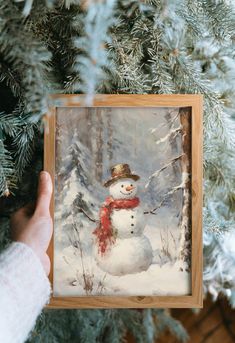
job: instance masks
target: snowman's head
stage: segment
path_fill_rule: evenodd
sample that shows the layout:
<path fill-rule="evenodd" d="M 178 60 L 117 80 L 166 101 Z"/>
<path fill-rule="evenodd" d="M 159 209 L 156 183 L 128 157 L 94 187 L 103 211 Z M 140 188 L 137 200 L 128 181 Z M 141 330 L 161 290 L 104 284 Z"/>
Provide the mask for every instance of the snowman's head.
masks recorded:
<path fill-rule="evenodd" d="M 114 183 L 111 184 L 109 188 L 110 195 L 114 198 L 112 199 L 129 199 L 134 198 L 137 192 L 137 183 L 133 179 L 127 178 L 122 178 L 124 179 L 120 179 Z"/>

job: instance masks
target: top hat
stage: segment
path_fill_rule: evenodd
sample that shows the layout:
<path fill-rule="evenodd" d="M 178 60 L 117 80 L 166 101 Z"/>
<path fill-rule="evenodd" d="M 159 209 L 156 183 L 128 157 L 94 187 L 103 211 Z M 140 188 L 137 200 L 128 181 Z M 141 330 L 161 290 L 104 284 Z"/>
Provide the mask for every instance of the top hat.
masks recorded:
<path fill-rule="evenodd" d="M 137 180 L 140 178 L 138 175 L 132 173 L 128 164 L 118 164 L 110 168 L 111 174 L 111 178 L 104 183 L 104 186 L 107 187 L 111 185 L 113 183 L 120 179 L 129 178 L 130 178 L 136 181 Z"/>

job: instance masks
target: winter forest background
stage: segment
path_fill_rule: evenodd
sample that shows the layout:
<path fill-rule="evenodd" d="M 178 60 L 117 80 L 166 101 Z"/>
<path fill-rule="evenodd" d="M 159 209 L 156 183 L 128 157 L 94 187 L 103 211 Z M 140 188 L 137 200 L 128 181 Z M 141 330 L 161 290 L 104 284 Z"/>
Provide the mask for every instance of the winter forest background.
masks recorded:
<path fill-rule="evenodd" d="M 182 228 L 182 212 L 184 200 L 183 194 L 186 181 L 182 173 L 182 128 L 179 108 L 57 108 L 56 122 L 55 211 L 55 231 L 54 242 L 55 246 L 54 265 L 54 296 L 65 295 L 176 295 L 190 294 L 190 272 L 182 269 L 183 264 L 181 250 L 185 232 Z M 84 212 L 92 219 L 99 220 L 99 208 L 109 194 L 103 184 L 110 176 L 110 167 L 119 163 L 128 163 L 132 171 L 140 175 L 138 191 L 137 195 L 140 199 L 143 212 L 154 212 L 147 214 L 147 222 L 144 233 L 149 239 L 153 248 L 154 258 L 152 264 L 147 271 L 135 274 L 116 277 L 102 271 L 96 264 L 93 253 L 95 241 L 92 233 L 97 225 L 86 216 Z M 126 256 L 118 256 L 124 260 Z"/>

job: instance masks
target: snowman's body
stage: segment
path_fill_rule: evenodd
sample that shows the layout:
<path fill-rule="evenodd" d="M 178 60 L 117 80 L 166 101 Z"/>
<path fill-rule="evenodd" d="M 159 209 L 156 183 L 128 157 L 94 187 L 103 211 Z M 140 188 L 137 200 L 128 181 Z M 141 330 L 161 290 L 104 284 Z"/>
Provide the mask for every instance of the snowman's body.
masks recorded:
<path fill-rule="evenodd" d="M 147 270 L 152 262 L 153 254 L 151 245 L 147 237 L 143 233 L 145 226 L 145 217 L 143 213 L 144 212 L 140 205 L 132 209 L 113 209 L 110 217 L 112 225 L 112 230 L 115 238 L 115 242 L 109 246 L 105 254 L 100 254 L 97 246 L 95 249 L 95 256 L 98 266 L 104 271 L 117 276 L 136 273 Z M 130 199 L 135 196 L 137 188 L 133 180 L 126 179 L 119 181 L 110 187 L 110 193 L 113 198 L 120 199 Z M 120 189 L 127 188 L 126 184 L 130 184 L 133 188 L 133 192 L 128 192 L 126 197 Z"/>

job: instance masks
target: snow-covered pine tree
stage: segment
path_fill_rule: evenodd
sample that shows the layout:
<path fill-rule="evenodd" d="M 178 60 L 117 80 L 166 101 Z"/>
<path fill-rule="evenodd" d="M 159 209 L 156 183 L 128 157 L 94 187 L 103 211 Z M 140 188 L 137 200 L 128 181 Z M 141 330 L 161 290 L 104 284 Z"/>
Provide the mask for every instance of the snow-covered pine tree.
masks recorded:
<path fill-rule="evenodd" d="M 0 0 L 0 100 L 1 109 L 0 132 L 0 191 L 3 196 L 1 203 L 4 210 L 1 214 L 0 234 L 2 248 L 8 243 L 9 216 L 11 212 L 35 194 L 36 174 L 42 166 L 42 141 L 39 135 L 41 124 L 40 120 L 47 107 L 46 94 L 53 92 L 85 92 L 89 95 L 87 101 L 91 102 L 93 92 L 116 93 L 203 93 L 205 98 L 204 115 L 204 165 L 205 173 L 204 220 L 205 292 L 211 293 L 216 298 L 221 293 L 225 294 L 235 307 L 235 250 L 231 243 L 234 238 L 234 181 L 234 108 L 235 104 L 234 93 L 235 84 L 234 71 L 235 8 L 233 0 L 167 0 L 124 0 L 116 1 L 112 0 L 81 2 L 75 0 L 15 1 Z M 180 339 L 184 340 L 186 336 L 181 326 L 171 318 L 168 312 L 160 310 L 132 311 L 97 310 L 93 311 L 45 311 L 31 338 L 32 342 L 46 341 L 119 342 L 127 330 L 131 331 L 139 342 L 149 342 L 167 328 Z"/>
<path fill-rule="evenodd" d="M 69 279 L 69 283 L 74 285 L 80 281 L 88 296 L 92 292 L 94 280 L 92 272 L 88 268 L 90 266 L 85 264 L 84 259 L 90 253 L 92 236 L 92 231 L 87 228 L 90 221 L 94 222 L 94 230 L 97 224 L 94 218 L 94 213 L 98 202 L 91 191 L 90 186 L 92 176 L 90 172 L 91 168 L 87 163 L 89 154 L 89 150 L 79 141 L 77 128 L 70 127 L 70 143 L 68 149 L 63 148 L 65 144 L 61 144 L 64 132 L 60 130 L 60 121 L 58 118 L 57 125 L 58 129 L 59 127 L 56 144 L 56 148 L 60 155 L 65 156 L 65 160 L 56 159 L 55 171 L 56 169 L 56 197 L 55 226 L 59 229 L 55 231 L 55 252 L 54 257 L 60 266 L 63 262 L 63 258 L 60 260 L 63 249 L 69 250 L 70 255 L 75 256 L 77 261 L 81 262 L 83 272 L 76 271 Z M 66 260 L 64 267 L 65 270 L 72 269 L 71 261 Z M 57 273 L 55 273 L 54 278 L 57 279 Z M 86 114 L 89 116 L 89 110 Z M 88 141 L 91 138 L 87 137 Z"/>

